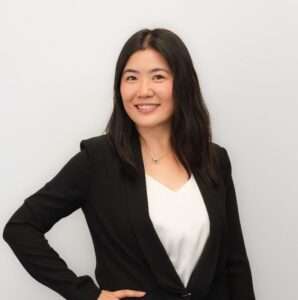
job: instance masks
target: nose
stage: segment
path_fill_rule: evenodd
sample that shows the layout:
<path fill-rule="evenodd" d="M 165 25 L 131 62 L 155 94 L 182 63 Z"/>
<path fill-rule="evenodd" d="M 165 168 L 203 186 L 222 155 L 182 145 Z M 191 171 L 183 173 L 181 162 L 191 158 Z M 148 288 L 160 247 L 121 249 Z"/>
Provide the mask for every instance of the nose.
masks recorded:
<path fill-rule="evenodd" d="M 141 79 L 138 88 L 138 97 L 149 97 L 153 95 L 153 91 L 151 85 L 149 81 L 145 79 L 142 80 Z"/>

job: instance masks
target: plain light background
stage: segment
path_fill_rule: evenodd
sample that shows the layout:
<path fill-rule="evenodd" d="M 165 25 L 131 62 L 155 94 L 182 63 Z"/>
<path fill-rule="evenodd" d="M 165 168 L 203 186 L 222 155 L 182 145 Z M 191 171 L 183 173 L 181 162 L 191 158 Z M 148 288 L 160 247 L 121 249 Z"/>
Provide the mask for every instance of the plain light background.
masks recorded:
<path fill-rule="evenodd" d="M 102 134 L 112 108 L 112 93 L 114 70 L 118 55 L 124 43 L 130 35 L 142 28 L 164 27 L 174 31 L 181 37 L 189 49 L 198 74 L 203 94 L 211 115 L 214 141 L 226 147 L 230 155 L 242 226 L 247 250 L 252 270 L 255 291 L 258 300 L 295 299 L 297 295 L 298 261 L 297 181 L 298 159 L 297 123 L 298 33 L 298 5 L 296 0 L 206 1 L 87 1 L 54 0 L 50 1 L 32 0 L 1 0 L 0 7 L 0 97 L 1 102 L 0 129 L 1 140 L 0 157 L 1 207 L 0 226 L 1 232 L 8 219 L 24 200 L 51 179 L 74 154 L 79 151 L 79 142 L 83 139 Z M 70 216 L 59 221 L 46 236 L 50 244 L 60 255 L 77 275 L 89 274 L 94 280 L 95 257 L 92 243 L 83 214 L 79 209 Z M 35 280 L 24 269 L 3 239 L 0 243 L 0 274 L 1 298 L 12 300 L 59 300 L 61 296 Z"/>

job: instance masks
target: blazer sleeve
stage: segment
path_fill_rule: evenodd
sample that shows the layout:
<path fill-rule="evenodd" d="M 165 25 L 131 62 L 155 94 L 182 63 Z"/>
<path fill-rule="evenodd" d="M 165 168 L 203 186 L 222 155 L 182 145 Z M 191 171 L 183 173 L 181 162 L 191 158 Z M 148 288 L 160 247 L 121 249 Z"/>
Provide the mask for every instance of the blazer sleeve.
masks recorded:
<path fill-rule="evenodd" d="M 251 272 L 242 232 L 236 196 L 232 175 L 231 163 L 226 149 L 222 147 L 224 154 L 225 174 L 226 196 L 226 208 L 228 232 L 228 250 L 227 263 L 226 267 L 229 291 L 231 300 L 255 300 L 255 296 L 254 292 Z"/>
<path fill-rule="evenodd" d="M 74 272 L 70 270 L 65 262 L 49 244 L 44 235 L 57 222 L 82 206 L 88 192 L 91 173 L 90 169 L 91 163 L 83 140 L 80 144 L 80 151 L 71 158 L 52 179 L 36 192 L 24 200 L 23 204 L 18 208 L 10 218 L 4 228 L 3 235 L 4 240 L 8 243 L 20 262 L 30 275 L 35 279 L 58 293 L 66 299 L 73 300 L 97 300 L 100 290 L 95 284 L 90 276 L 77 276 Z"/>

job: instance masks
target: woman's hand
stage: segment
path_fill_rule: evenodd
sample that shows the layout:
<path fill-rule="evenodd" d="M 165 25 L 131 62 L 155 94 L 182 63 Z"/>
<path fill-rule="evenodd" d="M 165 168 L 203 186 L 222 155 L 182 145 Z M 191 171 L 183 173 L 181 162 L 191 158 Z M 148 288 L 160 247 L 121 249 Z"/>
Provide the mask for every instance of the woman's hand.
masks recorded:
<path fill-rule="evenodd" d="M 102 290 L 97 300 L 117 300 L 128 297 L 141 297 L 145 295 L 146 293 L 146 292 L 128 289 L 123 289 L 125 290 L 110 291 L 106 290 Z"/>

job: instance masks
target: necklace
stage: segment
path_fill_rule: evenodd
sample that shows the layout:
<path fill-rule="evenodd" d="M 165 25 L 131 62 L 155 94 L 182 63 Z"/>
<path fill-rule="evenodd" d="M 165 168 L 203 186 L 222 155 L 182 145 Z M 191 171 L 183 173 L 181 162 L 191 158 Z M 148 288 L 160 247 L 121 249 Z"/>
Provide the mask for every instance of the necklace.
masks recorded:
<path fill-rule="evenodd" d="M 149 150 L 148 149 L 149 156 L 150 154 L 151 159 L 155 164 L 159 163 L 160 160 L 167 155 L 170 151 L 168 151 L 158 158 L 154 158 L 151 154 Z"/>

